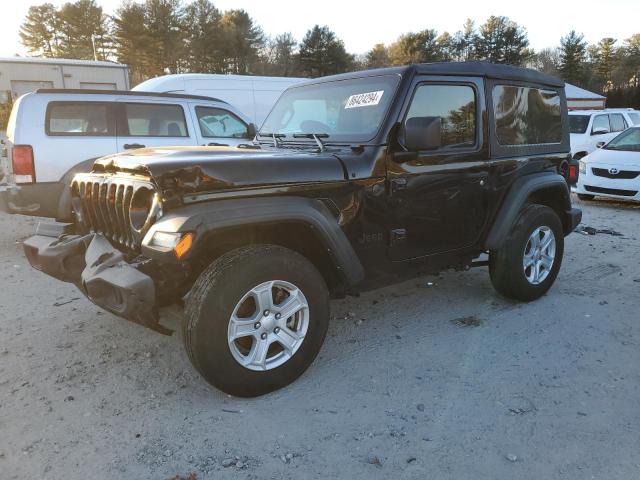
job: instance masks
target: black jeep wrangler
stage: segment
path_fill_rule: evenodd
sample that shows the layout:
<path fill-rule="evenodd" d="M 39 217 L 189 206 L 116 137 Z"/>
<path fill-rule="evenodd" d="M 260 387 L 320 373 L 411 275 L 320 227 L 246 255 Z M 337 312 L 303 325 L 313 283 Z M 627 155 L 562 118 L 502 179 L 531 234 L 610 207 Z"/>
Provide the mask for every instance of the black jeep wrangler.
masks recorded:
<path fill-rule="evenodd" d="M 105 157 L 96 162 L 91 173 L 78 174 L 72 182 L 73 224 L 42 224 L 23 247 L 32 266 L 60 280 L 75 283 L 91 301 L 117 315 L 167 334 L 171 332 L 159 322 L 160 307 L 184 302 L 183 341 L 193 365 L 211 384 L 235 396 L 260 395 L 289 384 L 305 371 L 321 349 L 329 321 L 329 299 L 427 273 L 487 264 L 494 288 L 506 297 L 530 302 L 544 294 L 553 284 L 562 263 L 564 239 L 580 222 L 582 212 L 572 207 L 565 177 L 570 156 L 568 122 L 563 81 L 534 71 L 510 66 L 472 62 L 427 64 L 358 72 L 316 79 L 285 90 L 253 141 L 237 148 L 201 147 L 143 149 Z"/>

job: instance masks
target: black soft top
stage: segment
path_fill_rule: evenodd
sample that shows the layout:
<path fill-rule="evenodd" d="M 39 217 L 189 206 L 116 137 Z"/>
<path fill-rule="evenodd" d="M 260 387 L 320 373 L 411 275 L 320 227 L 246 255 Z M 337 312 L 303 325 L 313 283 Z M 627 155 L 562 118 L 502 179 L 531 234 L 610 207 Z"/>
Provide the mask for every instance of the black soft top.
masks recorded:
<path fill-rule="evenodd" d="M 291 88 L 312 83 L 362 77 L 394 74 L 403 75 L 412 73 L 416 74 L 464 76 L 480 76 L 492 79 L 517 81 L 540 84 L 555 87 L 564 87 L 564 81 L 556 77 L 531 69 L 509 65 L 477 61 L 470 61 L 466 62 L 440 62 L 367 70 L 323 77 L 295 85 Z"/>

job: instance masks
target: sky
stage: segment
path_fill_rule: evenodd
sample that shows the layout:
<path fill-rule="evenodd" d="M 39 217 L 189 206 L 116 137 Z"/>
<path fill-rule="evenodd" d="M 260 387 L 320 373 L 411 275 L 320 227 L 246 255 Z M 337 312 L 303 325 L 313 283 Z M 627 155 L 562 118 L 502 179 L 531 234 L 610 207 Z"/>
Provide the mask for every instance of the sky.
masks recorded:
<path fill-rule="evenodd" d="M 212 0 L 218 9 L 244 8 L 269 36 L 290 31 L 299 42 L 306 31 L 315 24 L 327 25 L 344 41 L 348 51 L 357 54 L 366 52 L 376 43 L 392 43 L 401 33 L 433 28 L 439 32 L 448 31 L 452 34 L 461 29 L 466 18 L 470 18 L 480 25 L 491 15 L 505 15 L 527 29 L 531 47 L 537 50 L 558 45 L 560 38 L 572 29 L 584 34 L 588 43 L 595 43 L 603 37 L 617 38 L 619 45 L 634 33 L 640 33 L 640 0 L 630 0 L 534 1 L 494 0 L 489 1 L 463 0 L 444 2 L 397 0 L 390 2 L 335 0 L 306 1 L 294 0 Z M 2 0 L 0 20 L 0 56 L 26 55 L 18 34 L 20 26 L 30 5 L 41 4 L 45 1 L 17 0 Z M 107 13 L 113 13 L 123 0 L 97 0 Z M 64 0 L 47 0 L 56 5 L 64 4 Z"/>

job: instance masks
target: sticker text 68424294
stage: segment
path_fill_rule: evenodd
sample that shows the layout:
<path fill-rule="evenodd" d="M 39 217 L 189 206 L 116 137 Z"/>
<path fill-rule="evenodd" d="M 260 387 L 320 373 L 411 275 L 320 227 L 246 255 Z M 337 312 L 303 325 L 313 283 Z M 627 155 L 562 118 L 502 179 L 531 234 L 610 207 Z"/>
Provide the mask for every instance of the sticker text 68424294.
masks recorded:
<path fill-rule="evenodd" d="M 351 95 L 347 100 L 345 105 L 345 109 L 377 105 L 380 101 L 384 92 L 385 91 L 376 91 L 374 92 L 370 92 L 358 94 Z"/>

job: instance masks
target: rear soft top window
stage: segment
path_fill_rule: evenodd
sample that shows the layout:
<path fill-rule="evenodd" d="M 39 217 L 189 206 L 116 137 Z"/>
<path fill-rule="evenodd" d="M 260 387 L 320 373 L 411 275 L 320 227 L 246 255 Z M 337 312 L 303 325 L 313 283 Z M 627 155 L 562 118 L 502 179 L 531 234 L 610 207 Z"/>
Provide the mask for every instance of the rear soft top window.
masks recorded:
<path fill-rule="evenodd" d="M 522 146 L 548 144 L 559 144 L 562 140 L 562 122 L 559 93 L 555 90 L 524 86 L 508 85 L 496 85 L 493 90 L 493 101 L 496 137 L 499 144 L 503 146 Z"/>

